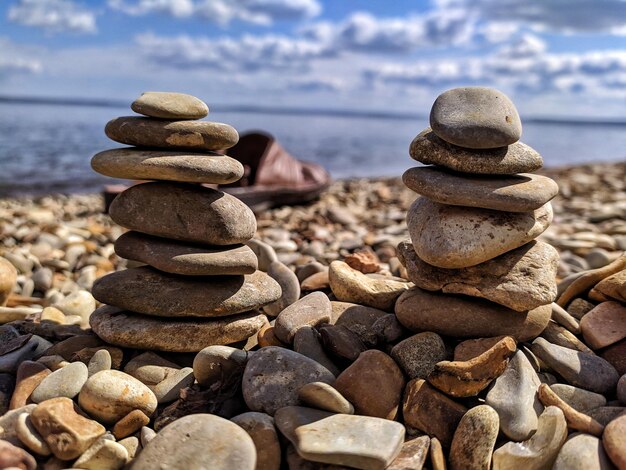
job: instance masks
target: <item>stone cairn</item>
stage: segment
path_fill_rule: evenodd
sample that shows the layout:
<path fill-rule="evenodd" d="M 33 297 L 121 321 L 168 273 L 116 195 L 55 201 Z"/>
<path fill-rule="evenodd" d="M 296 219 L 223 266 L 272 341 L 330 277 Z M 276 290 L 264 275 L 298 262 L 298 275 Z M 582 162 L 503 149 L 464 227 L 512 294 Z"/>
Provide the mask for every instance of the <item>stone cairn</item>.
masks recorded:
<path fill-rule="evenodd" d="M 233 183 L 244 175 L 244 167 L 236 160 L 216 152 L 232 147 L 238 140 L 238 131 L 226 124 L 197 120 L 208 115 L 208 105 L 193 96 L 176 93 L 148 92 L 132 103 L 131 109 L 145 116 L 121 117 L 111 120 L 104 129 L 108 137 L 120 143 L 133 146 L 100 152 L 91 159 L 94 170 L 109 177 L 151 181 L 132 186 L 119 194 L 111 204 L 109 214 L 115 222 L 130 230 L 115 242 L 115 251 L 120 257 L 144 264 L 104 276 L 93 283 L 93 296 L 105 305 L 93 313 L 90 320 L 93 331 L 108 343 L 124 347 L 177 352 L 197 352 L 209 345 L 220 345 L 241 342 L 254 335 L 268 320 L 257 309 L 280 298 L 282 289 L 270 276 L 257 270 L 257 257 L 245 243 L 255 235 L 256 217 L 246 205 L 234 197 L 206 186 Z"/>

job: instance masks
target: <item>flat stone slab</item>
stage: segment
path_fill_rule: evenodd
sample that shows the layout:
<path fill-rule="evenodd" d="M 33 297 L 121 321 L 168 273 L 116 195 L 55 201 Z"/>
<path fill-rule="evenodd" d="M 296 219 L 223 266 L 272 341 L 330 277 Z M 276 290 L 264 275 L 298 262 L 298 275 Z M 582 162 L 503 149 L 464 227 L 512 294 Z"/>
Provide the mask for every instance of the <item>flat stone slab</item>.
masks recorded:
<path fill-rule="evenodd" d="M 131 109 L 137 113 L 152 117 L 164 119 L 200 119 L 208 115 L 209 110 L 207 105 L 201 100 L 194 96 L 188 94 L 171 92 L 143 92 L 141 96 L 131 103 Z"/>
<path fill-rule="evenodd" d="M 559 255 L 556 249 L 546 243 L 535 240 L 490 260 L 470 267 L 454 269 L 446 269 L 430 265 L 418 257 L 412 244 L 404 241 L 398 245 L 398 256 L 407 269 L 409 279 L 418 287 L 431 291 L 442 291 L 443 293 L 460 294 L 483 298 L 500 304 L 517 311 L 527 311 L 543 305 L 549 304 L 556 300 L 557 294 L 556 276 L 559 262 Z"/>
<path fill-rule="evenodd" d="M 152 182 L 132 186 L 118 195 L 111 204 L 109 214 L 116 223 L 130 229 L 156 236 L 211 245 L 230 245 L 244 243 L 252 238 L 256 231 L 256 219 L 251 209 L 238 199 L 220 191 L 198 185 L 168 182 Z"/>
<path fill-rule="evenodd" d="M 467 149 L 453 145 L 436 136 L 430 128 L 427 128 L 415 137 L 410 146 L 410 156 L 421 163 L 441 166 L 457 172 L 475 174 L 511 175 L 536 171 L 543 166 L 543 160 L 540 154 L 529 146 L 520 142 L 505 147 L 483 150 L 475 150 Z"/>
<path fill-rule="evenodd" d="M 219 154 L 191 154 L 187 152 L 180 152 L 156 150 L 148 150 L 132 148 L 110 149 L 96 154 L 91 161 L 92 168 L 97 172 L 106 176 L 116 178 L 138 180 L 163 180 L 194 183 L 227 184 L 238 181 L 244 174 L 243 165 L 235 159 Z"/>
<path fill-rule="evenodd" d="M 521 120 L 514 104 L 505 94 L 495 89 L 484 87 L 459 87 L 447 91 L 438 96 L 432 107 L 430 115 L 430 124 L 436 134 L 446 141 L 462 147 L 477 149 L 483 149 L 496 148 L 509 145 L 519 140 L 522 130 Z"/>
<path fill-rule="evenodd" d="M 552 221 L 553 214 L 550 202 L 532 212 L 506 212 L 475 208 L 445 205 L 420 197 L 412 204 L 407 215 L 407 224 L 410 236 L 418 256 L 427 263 L 442 268 L 463 268 L 480 264 L 521 246 L 533 240 L 546 230 Z"/>
<path fill-rule="evenodd" d="M 258 312 L 251 312 L 225 318 L 209 319 L 167 319 L 137 314 L 109 306 L 103 306 L 96 310 L 90 317 L 90 324 L 94 332 L 105 341 L 118 346 L 131 348 L 177 352 L 198 352 L 208 346 L 213 345 L 225 345 L 245 340 L 256 334 L 263 325 L 267 323 L 266 317 Z"/>
<path fill-rule="evenodd" d="M 430 331 L 446 336 L 465 338 L 490 337 L 504 335 L 512 336 L 518 341 L 525 341 L 535 338 L 543 331 L 550 320 L 551 314 L 551 306 L 547 305 L 525 312 L 517 312 L 498 304 L 475 298 L 457 295 L 448 295 L 432 293 L 415 287 L 403 294 L 398 300 L 395 307 L 395 312 L 399 322 L 408 329 L 415 332 Z"/>
<path fill-rule="evenodd" d="M 158 270 L 174 274 L 194 276 L 238 275 L 253 274 L 257 269 L 258 262 L 255 253 L 246 245 L 238 245 L 213 247 L 172 240 L 148 235 L 133 231 L 129 231 L 120 236 L 115 243 L 115 251 L 118 256 L 148 264 Z"/>
<path fill-rule="evenodd" d="M 239 136 L 236 130 L 229 125 L 221 123 L 205 121 L 171 121 L 145 117 L 128 116 L 115 118 L 108 122 L 105 128 L 105 133 L 110 139 L 123 144 L 141 147 L 205 150 L 223 150 L 233 146 L 239 141 Z"/>
<path fill-rule="evenodd" d="M 189 277 L 165 273 L 146 266 L 111 273 L 98 279 L 93 285 L 92 292 L 95 298 L 103 303 L 151 316 L 170 317 L 218 317 L 231 315 L 256 309 L 279 298 L 281 294 L 279 285 L 265 273 L 258 271 L 250 275 L 240 276 L 225 276 Z"/>
<path fill-rule="evenodd" d="M 558 186 L 555 181 L 545 176 L 530 174 L 521 174 L 504 177 L 500 176 L 483 176 L 463 174 L 437 167 L 415 167 L 407 170 L 402 177 L 404 184 L 411 190 L 436 202 L 444 204 L 481 208 L 513 212 L 528 212 L 539 208 L 552 199 L 558 194 Z"/>

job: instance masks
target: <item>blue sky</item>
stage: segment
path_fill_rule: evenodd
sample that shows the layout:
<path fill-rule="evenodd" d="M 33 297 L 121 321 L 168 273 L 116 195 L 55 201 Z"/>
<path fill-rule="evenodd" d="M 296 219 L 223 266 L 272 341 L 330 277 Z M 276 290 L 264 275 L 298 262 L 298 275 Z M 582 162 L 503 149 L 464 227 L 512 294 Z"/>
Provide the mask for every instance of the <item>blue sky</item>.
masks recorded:
<path fill-rule="evenodd" d="M 626 113 L 626 0 L 258 0 L 3 0 L 0 4 L 0 95 L 106 98 L 129 101 L 144 90 L 169 90 L 193 93 L 212 103 L 423 112 L 441 91 L 459 85 L 495 86 L 511 96 L 525 115 L 579 117 L 624 117 Z"/>

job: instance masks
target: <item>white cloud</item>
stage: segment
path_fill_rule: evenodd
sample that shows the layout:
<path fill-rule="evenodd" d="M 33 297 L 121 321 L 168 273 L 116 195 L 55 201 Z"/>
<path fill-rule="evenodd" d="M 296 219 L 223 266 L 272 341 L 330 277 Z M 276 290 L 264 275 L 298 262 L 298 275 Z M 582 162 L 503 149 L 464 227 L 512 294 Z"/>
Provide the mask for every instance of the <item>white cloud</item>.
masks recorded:
<path fill-rule="evenodd" d="M 297 20 L 315 17 L 321 13 L 321 4 L 316 0 L 162 0 L 109 0 L 108 5 L 112 8 L 130 15 L 143 15 L 155 13 L 167 14 L 179 18 L 198 16 L 210 21 L 224 25 L 236 20 L 263 25 L 269 25 L 278 20 Z"/>
<path fill-rule="evenodd" d="M 49 33 L 60 33 L 64 32 L 79 33 L 94 33 L 97 31 L 95 13 L 77 4 L 70 0 L 19 0 L 18 3 L 10 7 L 8 11 L 8 17 L 9 21 L 28 26 L 41 28 Z"/>
<path fill-rule="evenodd" d="M 42 72 L 42 63 L 28 51 L 12 42 L 9 38 L 0 37 L 0 50 L 2 50 L 2 54 L 0 57 L 0 79 L 19 74 L 29 74 Z"/>
<path fill-rule="evenodd" d="M 319 77 L 296 78 L 288 81 L 287 86 L 290 90 L 305 92 L 339 92 L 345 88 L 345 82 L 340 79 L 331 77 L 317 76 Z"/>

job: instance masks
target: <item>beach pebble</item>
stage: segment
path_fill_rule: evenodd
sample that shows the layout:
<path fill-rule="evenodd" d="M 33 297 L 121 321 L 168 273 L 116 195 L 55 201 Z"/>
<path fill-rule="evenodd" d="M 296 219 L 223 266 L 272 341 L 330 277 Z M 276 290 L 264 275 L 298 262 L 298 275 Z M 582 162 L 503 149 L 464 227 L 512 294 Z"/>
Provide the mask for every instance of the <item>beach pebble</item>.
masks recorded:
<path fill-rule="evenodd" d="M 122 439 L 134 433 L 150 423 L 150 419 L 140 410 L 137 409 L 132 411 L 115 423 L 112 432 L 116 439 Z"/>
<path fill-rule="evenodd" d="M 367 348 L 358 335 L 343 325 L 324 325 L 318 328 L 324 350 L 328 352 L 332 358 L 337 360 L 340 364 L 354 362 L 359 356 L 363 352 L 367 350 Z"/>
<path fill-rule="evenodd" d="M 552 468 L 554 470 L 610 470 L 614 468 L 604 450 L 601 440 L 596 437 L 586 434 L 573 434 L 564 444 L 559 452 Z"/>
<path fill-rule="evenodd" d="M 359 336 L 362 341 L 367 344 L 372 344 L 376 342 L 377 338 L 374 332 L 374 324 L 379 320 L 388 315 L 388 313 L 379 309 L 347 302 L 331 301 L 332 310 L 330 323 L 346 327 Z"/>
<path fill-rule="evenodd" d="M 400 296 L 396 302 L 395 311 L 399 322 L 411 332 L 430 331 L 445 336 L 460 338 L 491 337 L 503 335 L 510 335 L 520 342 L 532 339 L 539 335 L 550 321 L 551 311 L 550 305 L 541 306 L 528 312 L 517 312 L 495 303 L 469 297 L 437 294 L 414 287 Z"/>
<path fill-rule="evenodd" d="M 502 147 L 512 144 L 520 139 L 522 130 L 522 124 L 514 104 L 506 95 L 496 89 L 483 87 L 464 87 L 451 89 L 438 96 L 432 107 L 430 115 L 430 126 L 439 137 L 448 142 L 462 147 L 476 149 L 486 149 Z"/>
<path fill-rule="evenodd" d="M 87 324 L 90 316 L 96 307 L 96 302 L 93 296 L 87 290 L 79 290 L 65 297 L 62 301 L 52 305 L 63 312 L 67 316 L 74 315 L 78 315 L 82 318 L 84 323 Z"/>
<path fill-rule="evenodd" d="M 24 450 L 6 441 L 0 440 L 0 468 L 14 470 L 12 469 L 29 470 L 35 470 L 37 467 L 37 462 L 31 455 Z"/>
<path fill-rule="evenodd" d="M 0 306 L 5 306 L 11 293 L 12 293 L 17 281 L 17 270 L 11 262 L 0 256 Z"/>
<path fill-rule="evenodd" d="M 285 309 L 296 302 L 300 297 L 300 284 L 295 273 L 284 264 L 276 260 L 268 266 L 267 274 L 275 280 L 281 286 L 282 294 L 278 300 L 264 306 L 262 311 L 273 317 L 277 316 Z M 282 340 L 288 344 L 292 341 Z"/>
<path fill-rule="evenodd" d="M 612 365 L 600 357 L 573 350 L 552 344 L 542 338 L 538 338 L 533 341 L 531 349 L 534 354 L 552 369 L 565 379 L 570 384 L 597 393 L 606 393 L 614 389 L 619 378 L 618 373 Z"/>
<path fill-rule="evenodd" d="M 38 455 L 47 456 L 51 454 L 50 448 L 43 438 L 35 428 L 32 423 L 28 411 L 19 415 L 16 422 L 15 430 L 17 438 L 32 452 Z"/>
<path fill-rule="evenodd" d="M 401 281 L 394 278 L 385 279 L 383 278 L 372 278 L 360 272 L 349 267 L 346 263 L 339 261 L 333 261 L 330 266 L 329 274 L 330 286 L 336 298 L 341 301 L 359 304 L 382 310 L 388 312 L 392 311 L 396 300 L 402 293 L 411 287 L 410 283 Z"/>
<path fill-rule="evenodd" d="M 391 357 L 378 350 L 369 350 L 362 353 L 357 360 L 341 373 L 332 386 L 353 405 L 356 414 L 378 417 L 392 420 L 396 418 L 405 384 L 403 373 Z"/>
<path fill-rule="evenodd" d="M 422 378 L 426 378 L 434 369 L 437 363 L 446 359 L 446 348 L 442 339 L 438 334 L 431 332 L 423 332 L 412 336 L 400 342 L 393 347 L 390 353 L 391 357 L 397 362 L 409 379 Z"/>
<path fill-rule="evenodd" d="M 321 343 L 320 334 L 312 327 L 299 328 L 294 337 L 293 350 L 311 359 L 320 364 L 330 371 L 335 376 L 339 375 L 340 370 L 330 357 L 327 354 Z"/>
<path fill-rule="evenodd" d="M 587 353 L 593 353 L 593 351 L 589 348 L 572 333 L 570 331 L 553 321 L 550 321 L 542 333 L 541 336 L 551 343 L 571 349 Z"/>
<path fill-rule="evenodd" d="M 464 268 L 482 263 L 523 245 L 533 240 L 546 230 L 552 221 L 553 214 L 550 202 L 535 211 L 518 213 L 495 211 L 486 209 L 446 205 L 437 203 L 425 198 L 418 198 L 409 209 L 407 216 L 407 226 L 417 254 L 424 262 L 442 268 Z M 442 238 L 446 240 L 445 244 L 441 242 Z M 493 243 L 494 238 L 499 243 Z"/>
<path fill-rule="evenodd" d="M 608 362 L 622 375 L 626 373 L 626 339 L 612 345 L 608 347 L 601 352 L 600 356 Z"/>
<path fill-rule="evenodd" d="M 133 186 L 120 193 L 114 200 L 109 209 L 110 216 L 117 223 L 127 228 L 152 235 L 183 241 L 214 245 L 230 245 L 246 242 L 254 236 L 256 229 L 256 221 L 253 213 L 244 203 L 232 196 L 216 190 L 193 184 L 165 182 L 152 182 Z"/>
<path fill-rule="evenodd" d="M 94 312 L 90 320 L 93 331 L 107 342 L 123 347 L 178 352 L 197 352 L 203 349 L 208 344 L 229 344 L 245 340 L 257 333 L 261 327 L 267 323 L 265 315 L 254 312 L 210 320 L 181 318 L 182 319 L 162 318 L 145 315 L 139 315 L 109 306 L 103 306 Z"/>
<path fill-rule="evenodd" d="M 513 212 L 528 212 L 539 208 L 556 196 L 558 192 L 558 184 L 548 177 L 528 173 L 504 177 L 499 177 L 462 175 L 442 168 L 434 167 L 414 167 L 406 171 L 402 178 L 404 183 L 409 189 L 438 203 Z"/>
<path fill-rule="evenodd" d="M 557 293 L 556 278 L 559 255 L 556 249 L 544 242 L 533 241 L 494 258 L 471 267 L 455 269 L 438 268 L 423 261 L 418 257 L 412 244 L 405 242 L 398 244 L 398 255 L 407 269 L 408 277 L 417 286 L 428 291 L 440 291 L 451 294 L 463 294 L 475 297 L 480 297 L 500 304 L 517 311 L 527 311 L 555 301 Z"/>
<path fill-rule="evenodd" d="M 15 389 L 11 398 L 10 409 L 16 409 L 25 406 L 33 392 L 47 376 L 51 374 L 50 370 L 41 363 L 30 361 L 23 361 L 19 366 L 17 370 Z"/>
<path fill-rule="evenodd" d="M 519 470 L 551 468 L 568 434 L 567 424 L 562 411 L 558 407 L 548 406 L 539 417 L 537 431 L 527 440 L 521 443 L 509 442 L 495 450 L 493 454 L 493 470 Z"/>
<path fill-rule="evenodd" d="M 107 349 L 101 349 L 95 352 L 95 353 L 89 361 L 88 366 L 88 375 L 91 376 L 98 372 L 105 370 L 110 370 L 112 365 L 111 355 Z"/>
<path fill-rule="evenodd" d="M 606 405 L 607 401 L 603 395 L 565 384 L 553 384 L 550 387 L 555 394 L 569 405 L 576 410 L 586 414 L 590 410 Z"/>
<path fill-rule="evenodd" d="M 522 441 L 527 439 L 537 430 L 538 422 L 538 416 L 544 408 L 537 397 L 537 390 L 540 384 L 540 380 L 524 353 L 518 350 L 510 360 L 505 370 L 494 382 L 486 396 L 485 403 L 490 406 L 498 413 L 501 431 L 513 441 Z"/>
<path fill-rule="evenodd" d="M 253 251 L 245 245 L 239 245 L 219 247 L 201 246 L 148 235 L 133 231 L 128 231 L 118 238 L 115 243 L 115 252 L 120 257 L 148 264 L 158 270 L 174 274 L 199 276 L 210 275 L 235 275 L 252 274 L 257 268 L 257 258 Z"/>
<path fill-rule="evenodd" d="M 140 410 L 148 416 L 152 415 L 157 406 L 157 400 L 153 392 L 145 385 L 133 377 L 120 371 L 112 370 L 106 370 L 97 373 L 88 378 L 78 397 L 78 401 L 82 409 L 101 422 L 108 424 L 113 424 L 121 419 L 133 410 Z"/>
<path fill-rule="evenodd" d="M 118 443 L 125 448 L 128 454 L 128 459 L 133 459 L 141 449 L 141 445 L 139 440 L 136 436 L 131 436 L 118 441 Z"/>
<path fill-rule="evenodd" d="M 515 143 L 508 146 L 494 149 L 474 150 L 466 149 L 453 145 L 438 137 L 431 128 L 427 128 L 414 138 L 410 145 L 410 157 L 426 165 L 438 165 L 462 173 L 489 175 L 511 175 L 535 171 L 542 167 L 543 160 L 540 154 L 529 146 L 520 142 Z"/>
<path fill-rule="evenodd" d="M 253 441 L 256 449 L 256 470 L 279 470 L 281 462 L 281 448 L 278 434 L 275 427 L 273 418 L 267 414 L 255 412 L 247 412 L 231 418 L 231 421 L 241 427 L 249 434 Z"/>
<path fill-rule="evenodd" d="M 626 270 L 622 270 L 602 280 L 595 285 L 594 289 L 600 293 L 608 297 L 622 302 L 626 302 Z"/>
<path fill-rule="evenodd" d="M 335 388 L 328 384 L 323 382 L 313 382 L 305 385 L 299 389 L 298 394 L 299 399 L 305 404 L 314 408 L 336 413 L 354 414 L 354 408 L 351 403 L 342 396 Z"/>
<path fill-rule="evenodd" d="M 281 294 L 280 286 L 270 276 L 260 271 L 244 276 L 202 277 L 184 277 L 159 271 L 145 266 L 115 272 L 98 279 L 93 287 L 94 295 L 100 302 L 152 316 L 173 317 L 219 317 L 253 310 L 279 298 Z"/>
<path fill-rule="evenodd" d="M 87 418 L 77 412 L 77 408 L 71 399 L 64 397 L 48 400 L 36 406 L 30 416 L 33 425 L 46 442 L 54 455 L 63 460 L 71 460 L 77 458 L 101 436 L 106 432 L 105 428 L 97 422 Z"/>
<path fill-rule="evenodd" d="M 146 426 L 143 426 L 140 432 L 140 438 L 142 447 L 146 447 L 146 446 L 157 434 L 154 430 Z"/>
<path fill-rule="evenodd" d="M 189 94 L 170 92 L 144 92 L 136 100 L 131 103 L 131 108 L 134 112 L 151 117 L 174 120 L 179 119 L 200 119 L 208 115 L 209 110 L 207 105 L 201 100 Z"/>
<path fill-rule="evenodd" d="M 30 398 L 34 403 L 39 403 L 54 398 L 61 397 L 74 398 L 81 390 L 88 378 L 88 368 L 83 362 L 73 362 L 64 367 L 53 372 L 45 377 L 33 391 Z"/>
<path fill-rule="evenodd" d="M 24 413 L 31 413 L 32 411 L 37 405 L 33 404 L 29 404 L 22 407 L 10 410 L 2 415 L 0 418 L 0 439 L 9 442 L 14 445 L 21 447 L 24 447 L 21 441 L 17 436 L 17 422 L 20 415 Z"/>
<path fill-rule="evenodd" d="M 219 382 L 228 382 L 230 378 L 238 374 L 242 374 L 248 358 L 248 352 L 228 346 L 217 346 L 209 346 L 201 350 L 195 357 L 193 363 L 193 371 L 195 378 L 199 384 L 205 387 L 210 387 Z"/>
<path fill-rule="evenodd" d="M 298 403 L 298 390 L 307 383 L 320 381 L 331 384 L 335 379 L 334 375 L 320 364 L 299 353 L 281 347 L 269 346 L 261 349 L 253 354 L 249 359 L 246 365 L 242 383 L 243 397 L 250 410 L 264 412 L 272 416 L 280 408 Z"/>
<path fill-rule="evenodd" d="M 580 327 L 586 344 L 593 349 L 600 349 L 611 345 L 625 338 L 626 338 L 626 307 L 615 301 L 602 302 L 586 314 L 580 321 Z"/>
<path fill-rule="evenodd" d="M 626 468 L 626 414 L 623 414 L 608 423 L 602 436 L 602 442 L 605 450 L 611 461 L 620 469 Z"/>
<path fill-rule="evenodd" d="M 167 375 L 165 379 L 158 383 L 149 387 L 155 395 L 159 404 L 168 403 L 179 398 L 181 390 L 190 387 L 194 384 L 194 380 L 193 369 L 190 367 L 186 367 L 181 369 L 170 371 Z"/>
<path fill-rule="evenodd" d="M 406 440 L 402 446 L 399 454 L 385 470 L 410 470 L 423 468 L 425 462 L 428 455 L 430 444 L 430 438 L 427 436 L 421 436 L 410 440 Z"/>
<path fill-rule="evenodd" d="M 626 411 L 626 407 L 622 406 L 603 406 L 589 410 L 586 414 L 593 419 L 603 426 L 606 426 L 610 422 L 619 416 Z"/>
<path fill-rule="evenodd" d="M 169 149 L 215 150 L 227 149 L 235 145 L 239 139 L 237 131 L 227 124 L 205 121 L 169 121 L 152 118 L 130 116 L 114 118 L 106 124 L 105 133 L 110 139 L 123 144 L 141 147 L 153 147 Z"/>
<path fill-rule="evenodd" d="M 116 442 L 106 439 L 100 439 L 85 451 L 73 465 L 74 467 L 84 469 L 96 469 L 119 470 L 126 464 L 129 459 L 128 452 L 125 447 Z"/>
<path fill-rule="evenodd" d="M 476 469 L 490 470 L 491 465 L 491 459 L 499 429 L 499 418 L 495 410 L 487 405 L 479 405 L 469 410 L 460 421 L 453 438 L 449 457 L 451 470 Z"/>
<path fill-rule="evenodd" d="M 271 264 L 274 262 L 278 261 L 276 253 L 274 249 L 268 244 L 260 240 L 256 239 L 251 239 L 246 242 L 246 245 L 252 249 L 258 259 L 258 269 L 264 272 L 268 271 Z"/>
<path fill-rule="evenodd" d="M 584 315 L 585 315 L 595 307 L 595 304 L 581 298 L 575 298 L 567 307 L 567 312 L 571 315 L 576 319 L 580 321 Z"/>
<path fill-rule="evenodd" d="M 156 468 L 188 468 L 212 470 L 254 470 L 257 460 L 254 442 L 246 431 L 236 424 L 215 415 L 205 414 L 192 414 L 181 418 L 163 428 L 144 448 L 133 462 L 133 470 L 152 470 Z"/>
<path fill-rule="evenodd" d="M 40 320 L 41 318 L 41 322 L 51 322 L 57 324 L 66 324 L 66 317 L 62 311 L 55 307 L 47 307 L 42 310 Z M 80 317 L 82 323 L 84 318 Z"/>

